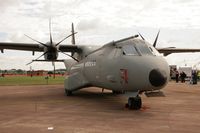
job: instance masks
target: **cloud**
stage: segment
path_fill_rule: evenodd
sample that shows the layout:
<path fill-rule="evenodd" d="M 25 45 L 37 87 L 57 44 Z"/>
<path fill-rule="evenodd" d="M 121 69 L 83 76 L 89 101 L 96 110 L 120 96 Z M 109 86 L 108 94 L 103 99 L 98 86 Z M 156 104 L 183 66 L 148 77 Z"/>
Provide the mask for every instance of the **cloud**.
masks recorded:
<path fill-rule="evenodd" d="M 0 40 L 5 41 L 4 39 L 7 38 L 7 33 L 3 32 L 0 32 Z"/>
<path fill-rule="evenodd" d="M 0 7 L 1 7 L 0 10 L 3 10 L 11 6 L 13 6 L 19 4 L 19 0 L 0 0 L 0 4 L 1 2 Z"/>
<path fill-rule="evenodd" d="M 104 23 L 101 23 L 101 20 L 97 18 L 96 19 L 88 20 L 87 19 L 81 20 L 80 21 L 77 25 L 77 30 L 83 31 L 87 31 L 93 29 L 97 29 Z"/>
<path fill-rule="evenodd" d="M 200 41 L 199 37 L 200 33 L 199 31 L 200 27 L 200 16 L 199 12 L 200 4 L 199 0 L 178 0 L 174 1 L 158 0 L 125 0 L 127 1 L 121 0 L 108 0 L 104 1 L 100 0 L 65 0 L 67 1 L 59 0 L 54 1 L 52 0 L 0 0 L 0 11 L 4 11 L 0 15 L 1 20 L 0 23 L 0 41 L 25 42 L 33 42 L 24 36 L 24 33 L 44 43 L 49 41 L 49 30 L 48 21 L 51 16 L 52 20 L 52 33 L 54 41 L 56 42 L 71 32 L 71 23 L 73 22 L 78 32 L 76 40 L 81 44 L 100 44 L 102 45 L 110 41 L 137 34 L 137 30 L 141 32 L 149 42 L 153 42 L 157 33 L 158 29 L 161 29 L 161 33 L 158 42 L 158 47 L 166 47 L 170 46 L 181 47 L 191 47 L 198 48 Z M 20 67 L 19 63 L 16 62 L 18 57 L 13 55 L 19 54 L 13 51 L 12 54 L 6 54 L 6 56 L 14 56 L 15 60 L 12 60 L 16 67 Z M 4 60 L 5 56 L 0 55 L 1 60 Z M 70 43 L 70 39 L 69 39 L 63 43 Z M 26 55 L 30 57 L 30 54 Z M 30 59 L 32 59 L 31 55 Z M 4 65 L 5 69 L 6 65 Z"/>

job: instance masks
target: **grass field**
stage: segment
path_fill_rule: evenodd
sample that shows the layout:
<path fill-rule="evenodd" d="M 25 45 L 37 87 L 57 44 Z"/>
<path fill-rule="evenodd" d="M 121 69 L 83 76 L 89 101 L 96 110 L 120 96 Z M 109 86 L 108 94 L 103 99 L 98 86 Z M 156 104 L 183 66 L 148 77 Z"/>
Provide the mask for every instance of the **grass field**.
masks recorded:
<path fill-rule="evenodd" d="M 54 79 L 53 77 L 49 77 L 48 80 L 48 81 L 44 78 L 46 77 L 40 76 L 35 76 L 31 77 L 25 76 L 11 76 L 9 77 L 0 77 L 0 86 L 15 85 L 45 85 L 50 84 L 48 85 L 59 84 L 64 84 L 64 77 L 60 76 L 59 76 Z"/>

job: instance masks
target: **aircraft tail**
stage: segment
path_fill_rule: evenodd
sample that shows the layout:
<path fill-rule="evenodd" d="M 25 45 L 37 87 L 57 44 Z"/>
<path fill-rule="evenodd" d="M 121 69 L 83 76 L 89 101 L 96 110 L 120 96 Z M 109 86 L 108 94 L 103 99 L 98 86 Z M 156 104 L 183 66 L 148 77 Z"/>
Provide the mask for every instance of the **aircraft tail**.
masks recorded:
<path fill-rule="evenodd" d="M 72 27 L 70 28 L 72 28 L 71 32 L 72 34 L 72 38 L 71 42 L 74 46 L 75 44 L 75 37 L 74 26 L 72 22 Z"/>

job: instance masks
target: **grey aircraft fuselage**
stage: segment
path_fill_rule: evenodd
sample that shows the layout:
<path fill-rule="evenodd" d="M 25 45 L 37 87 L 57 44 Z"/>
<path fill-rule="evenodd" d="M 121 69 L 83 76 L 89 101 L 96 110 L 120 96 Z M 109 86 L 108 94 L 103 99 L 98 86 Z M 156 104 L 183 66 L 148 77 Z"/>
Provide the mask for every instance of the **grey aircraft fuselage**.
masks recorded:
<path fill-rule="evenodd" d="M 130 39 L 114 42 L 109 43 L 103 46 L 79 46 L 82 50 L 81 52 L 73 54 L 81 61 L 77 62 L 70 60 L 65 60 L 64 62 L 67 69 L 68 75 L 65 80 L 64 86 L 66 91 L 75 91 L 84 87 L 88 87 L 92 86 L 104 88 L 116 91 L 126 91 L 141 92 L 148 91 L 159 90 L 165 87 L 169 80 L 169 76 L 170 72 L 168 63 L 166 61 L 152 45 L 145 41 L 140 39 L 134 38 Z"/>

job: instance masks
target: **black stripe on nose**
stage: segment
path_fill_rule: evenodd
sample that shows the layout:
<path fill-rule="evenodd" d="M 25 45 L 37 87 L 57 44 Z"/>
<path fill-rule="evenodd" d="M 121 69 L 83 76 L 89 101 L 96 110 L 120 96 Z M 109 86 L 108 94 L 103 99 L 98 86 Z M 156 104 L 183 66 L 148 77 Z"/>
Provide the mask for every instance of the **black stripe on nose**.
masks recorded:
<path fill-rule="evenodd" d="M 149 80 L 152 85 L 156 87 L 158 87 L 162 86 L 166 83 L 167 79 L 166 73 L 164 72 L 162 72 L 158 69 L 154 69 L 150 72 L 149 76 Z"/>

